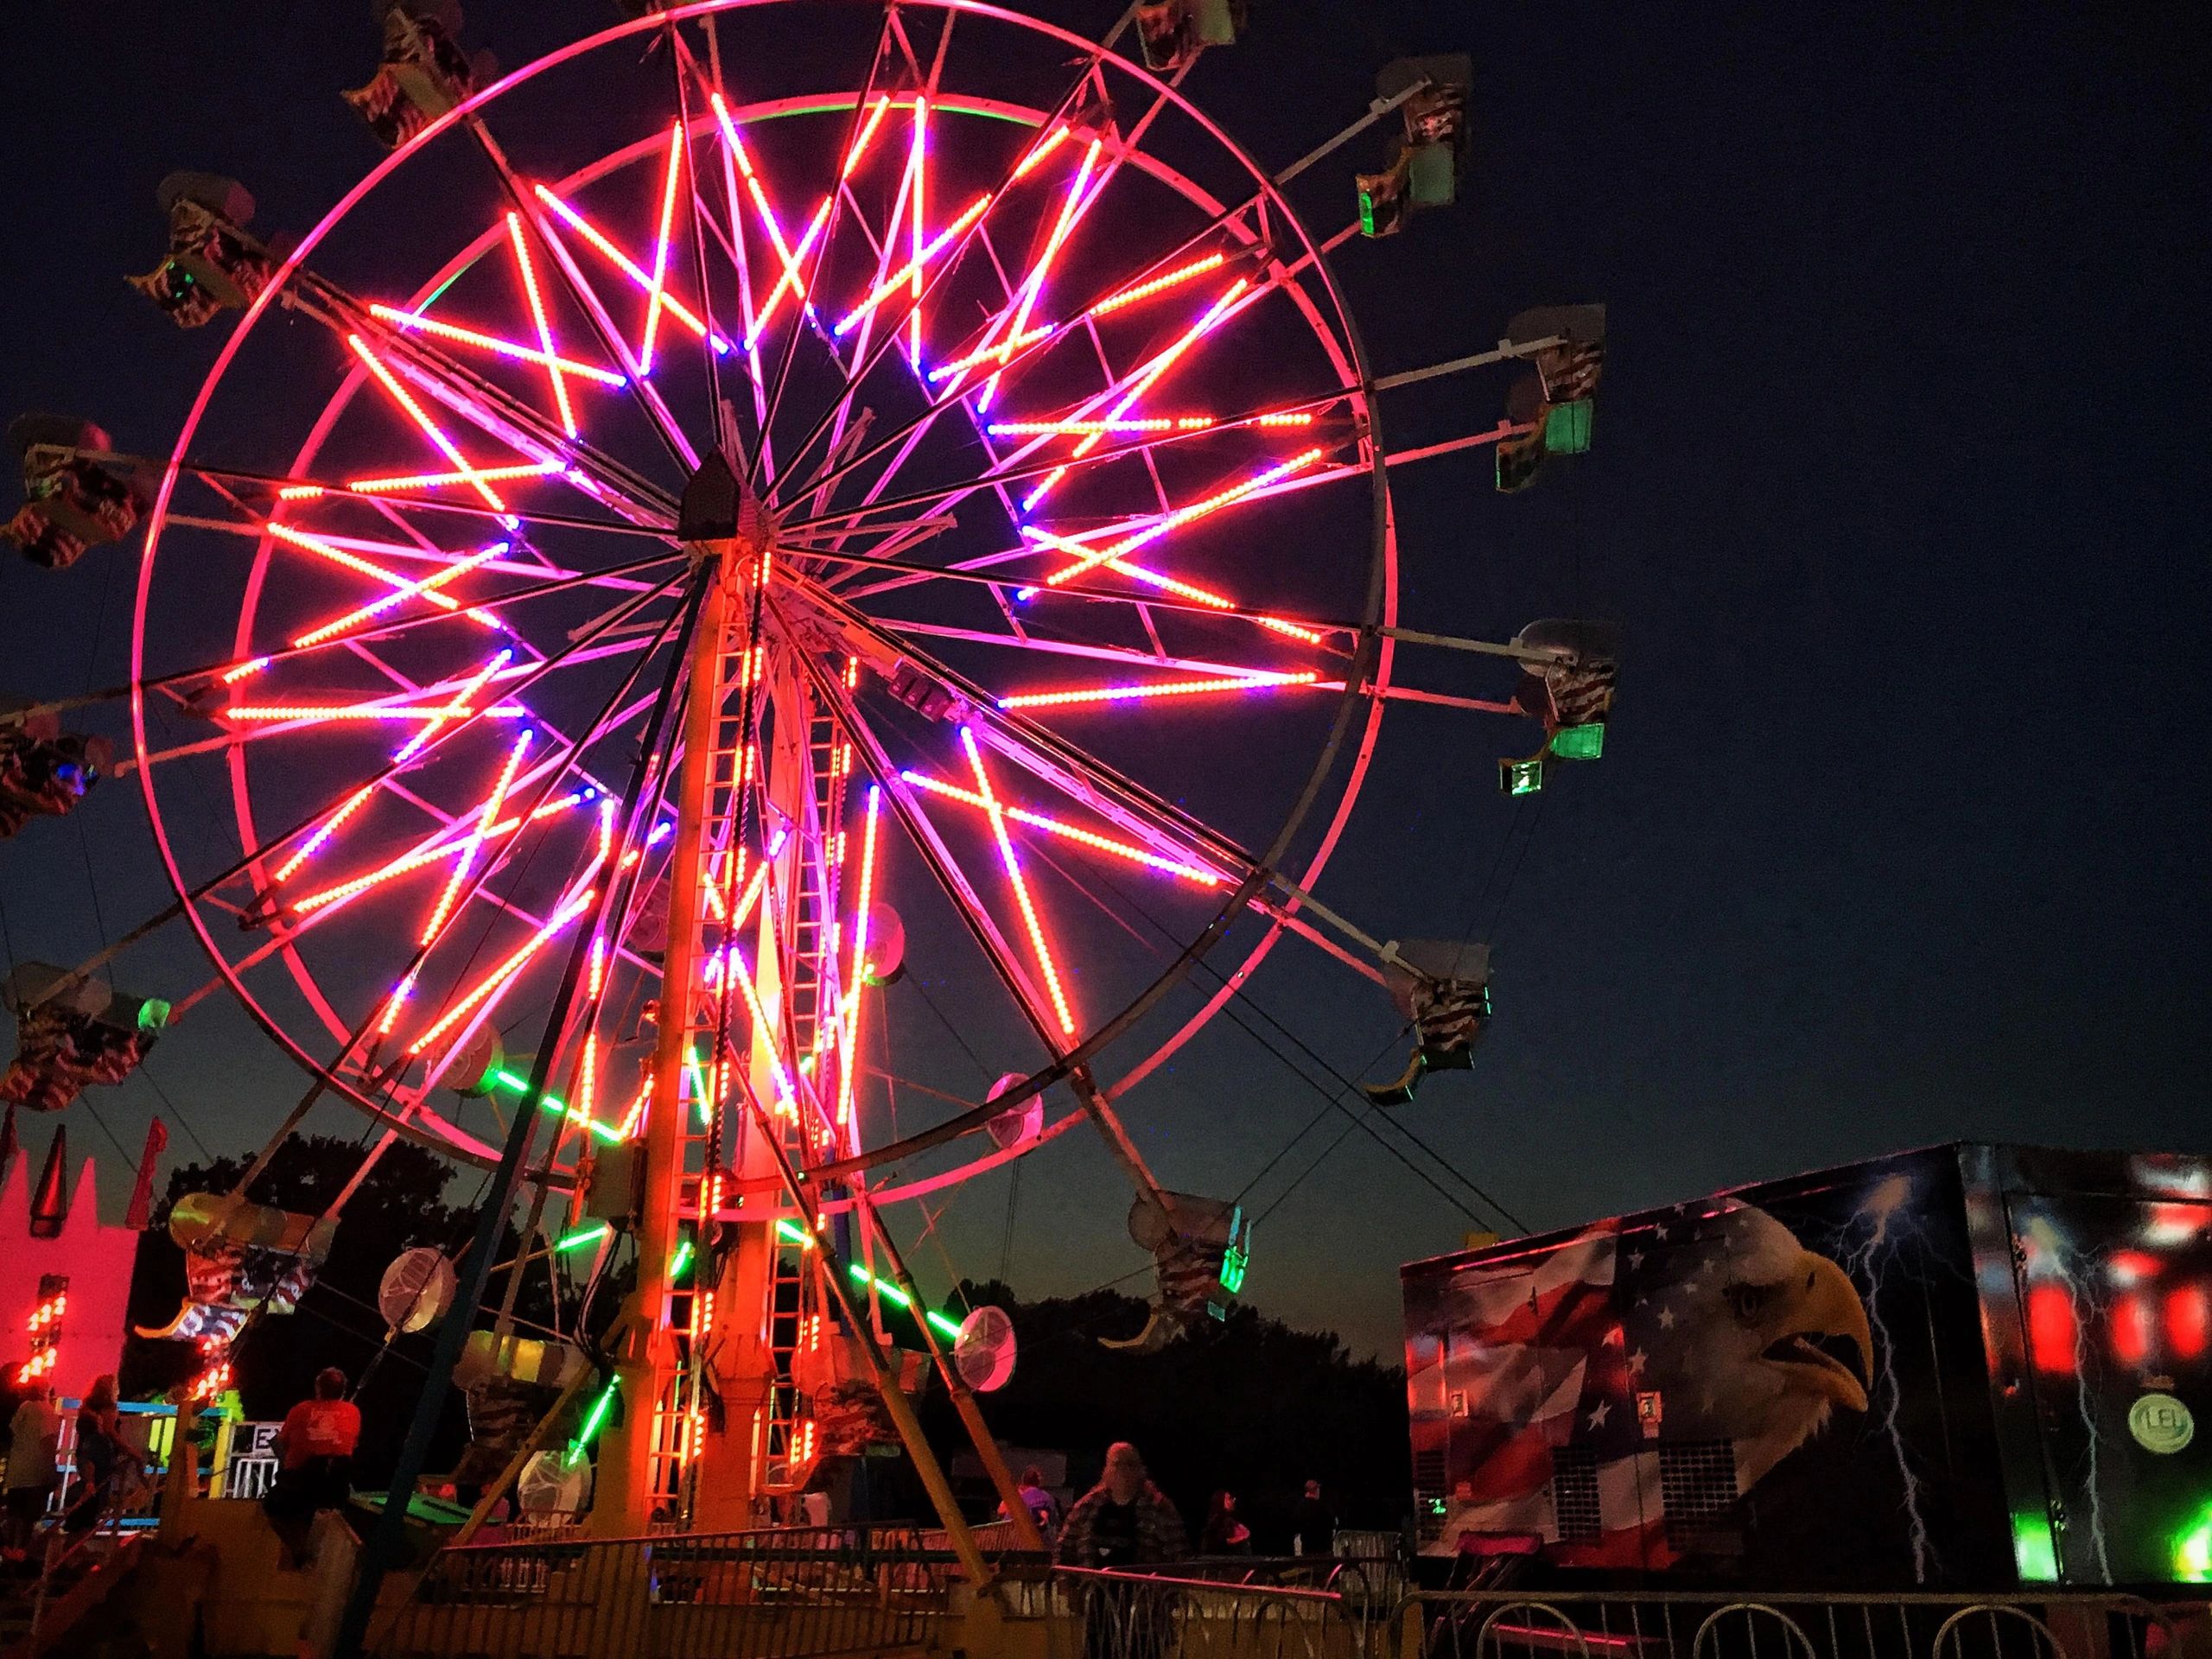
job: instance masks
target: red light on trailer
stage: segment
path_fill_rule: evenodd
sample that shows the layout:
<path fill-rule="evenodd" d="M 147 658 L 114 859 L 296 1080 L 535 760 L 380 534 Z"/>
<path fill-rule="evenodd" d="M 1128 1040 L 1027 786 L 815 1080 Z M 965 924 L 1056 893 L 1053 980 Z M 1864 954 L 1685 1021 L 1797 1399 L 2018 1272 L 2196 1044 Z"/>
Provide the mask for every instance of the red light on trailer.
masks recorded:
<path fill-rule="evenodd" d="M 2140 1366 L 2149 1358 L 2153 1336 L 2152 1315 L 2145 1298 L 2138 1293 L 2122 1298 L 2113 1307 L 2110 1322 L 2109 1343 L 2114 1357 L 2126 1365 Z"/>
<path fill-rule="evenodd" d="M 2164 1325 L 2167 1352 L 2177 1360 L 2201 1359 L 2212 1342 L 2212 1299 L 2202 1284 L 2191 1284 L 2168 1292 L 2164 1302 Z"/>
<path fill-rule="evenodd" d="M 2028 1300 L 2028 1332 L 2031 1362 L 2041 1372 L 2072 1374 L 2076 1369 L 2076 1323 L 2070 1294 L 2063 1287 L 2046 1284 L 2031 1288 Z"/>

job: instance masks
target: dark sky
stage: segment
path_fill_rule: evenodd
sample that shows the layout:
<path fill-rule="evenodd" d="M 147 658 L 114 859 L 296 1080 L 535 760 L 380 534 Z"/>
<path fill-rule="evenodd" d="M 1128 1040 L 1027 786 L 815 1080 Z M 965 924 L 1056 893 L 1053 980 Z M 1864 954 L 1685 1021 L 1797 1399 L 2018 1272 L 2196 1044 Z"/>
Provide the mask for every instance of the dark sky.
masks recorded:
<path fill-rule="evenodd" d="M 1595 452 L 1513 500 L 1491 492 L 1485 452 L 1409 468 L 1397 480 L 1408 625 L 1499 639 L 1539 614 L 1606 615 L 1628 628 L 1622 698 L 1604 761 L 1566 774 L 1537 805 L 1497 799 L 1491 767 L 1527 737 L 1478 715 L 1393 712 L 1365 801 L 1322 893 L 1382 937 L 1473 931 L 1496 945 L 1497 1019 L 1475 1073 L 1434 1081 L 1403 1119 L 1532 1225 L 1546 1226 L 1912 1144 L 1962 1136 L 2212 1150 L 2205 1123 L 2207 474 L 2204 444 L 2206 44 L 2184 8 L 1493 6 L 1260 0 L 1245 43 L 1207 56 L 1185 87 L 1274 167 L 1355 116 L 1382 60 L 1402 51 L 1472 52 L 1474 150 L 1462 206 L 1337 260 L 1380 372 L 1480 349 L 1526 304 L 1605 300 L 1612 322 Z M 128 448 L 165 451 L 216 341 L 173 331 L 120 283 L 160 245 L 151 188 L 173 167 L 215 168 L 251 184 L 266 227 L 307 226 L 377 156 L 334 89 L 362 79 L 374 51 L 365 7 L 232 0 L 215 7 L 65 6 L 0 23 L 10 128 L 0 405 L 92 414 Z M 1397 1262 L 1456 1246 L 1466 1219 L 1358 1135 L 1268 1217 L 1249 1288 L 1260 1306 L 1378 1347 L 1395 1344 Z M 163 900 L 133 788 L 107 785 L 74 825 L 40 823 L 0 851 L 0 890 L 16 953 L 73 962 Z M 1240 1187 L 1321 1101 L 1262 1046 L 1234 1034 L 1135 1103 L 1133 1117 L 1170 1182 L 1207 1191 Z M 111 550 L 63 575 L 0 568 L 0 691 L 46 696 L 119 677 L 128 632 L 129 566 Z M 1071 1136 L 1034 1160 L 1014 1222 L 1014 1280 L 1027 1291 L 1077 1289 L 1134 1266 L 1111 1169 Z M 212 1005 L 158 1051 L 152 1069 L 217 1151 L 257 1142 L 299 1087 L 237 1015 Z M 1258 978 L 1255 1000 L 1346 1072 L 1366 1065 L 1390 1028 L 1378 997 L 1294 945 Z M 474 2 L 468 34 L 512 67 L 612 17 L 612 7 Z M 945 1233 L 963 1272 L 996 1271 L 1007 1193 L 997 1178 L 956 1204 Z M 1489 424 L 1506 383 L 1472 376 L 1384 415 L 1407 432 Z M 137 1081 L 92 1103 L 133 1152 L 156 1100 Z M 133 960 L 140 990 L 197 982 L 182 941 Z M 1325 1142 L 1317 1134 L 1253 1195 L 1263 1209 Z M 1415 683 L 1455 685 L 1462 668 L 1413 658 Z M 1110 10 L 1069 0 L 1049 13 L 1095 29 Z M 108 1151 L 81 1116 L 72 1145 Z"/>

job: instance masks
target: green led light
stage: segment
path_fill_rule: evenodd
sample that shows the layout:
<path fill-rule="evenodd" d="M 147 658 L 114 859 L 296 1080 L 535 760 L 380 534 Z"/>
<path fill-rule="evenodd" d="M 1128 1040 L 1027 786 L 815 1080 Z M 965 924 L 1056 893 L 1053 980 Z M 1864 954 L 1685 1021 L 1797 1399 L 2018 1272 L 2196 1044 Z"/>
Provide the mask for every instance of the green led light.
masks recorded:
<path fill-rule="evenodd" d="M 685 1055 L 685 1065 L 691 1081 L 693 1102 L 702 1128 L 710 1125 L 710 1112 L 708 1102 L 706 1082 L 700 1061 L 695 1052 L 688 1049 Z"/>
<path fill-rule="evenodd" d="M 1245 1280 L 1249 1264 L 1249 1251 L 1233 1246 L 1225 1252 L 1218 1281 L 1223 1290 L 1233 1295 L 1240 1293 Z"/>
<path fill-rule="evenodd" d="M 2197 1583 L 2212 1582 L 2212 1503 L 2207 1503 L 2173 1535 L 2173 1567 L 2176 1578 L 2182 1582 Z M 2030 1576 L 2023 1566 L 2022 1578 Z M 2016 1538 L 2019 1517 L 2015 1517 Z"/>
<path fill-rule="evenodd" d="M 850 1263 L 848 1273 L 857 1282 L 865 1287 L 872 1287 L 885 1299 L 901 1307 L 911 1307 L 912 1302 L 906 1292 L 895 1285 L 871 1275 L 858 1263 Z"/>
<path fill-rule="evenodd" d="M 1592 721 L 1585 724 L 1563 728 L 1553 734 L 1550 741 L 1551 752 L 1563 760 L 1596 760 L 1602 755 L 1605 729 L 1604 721 Z"/>
<path fill-rule="evenodd" d="M 576 1436 L 569 1444 L 566 1461 L 571 1465 L 578 1459 L 603 1427 L 619 1393 L 619 1380 L 611 1380 L 590 1408 Z"/>
<path fill-rule="evenodd" d="M 949 1339 L 957 1339 L 960 1333 L 960 1325 L 938 1310 L 930 1310 L 926 1316 L 931 1325 Z"/>
<path fill-rule="evenodd" d="M 604 1141 L 619 1144 L 622 1138 L 618 1130 L 588 1117 L 551 1094 L 546 1093 L 540 1096 L 540 1109 L 568 1116 Z M 491 1073 L 491 1081 L 520 1094 L 528 1092 L 530 1080 L 505 1069 L 499 1069 Z"/>
<path fill-rule="evenodd" d="M 776 1226 L 779 1236 L 791 1243 L 804 1247 L 810 1246 L 813 1242 L 806 1231 L 797 1224 L 788 1219 L 778 1220 Z"/>
<path fill-rule="evenodd" d="M 1501 791 L 1510 797 L 1520 797 L 1535 794 L 1544 787 L 1544 769 L 1542 757 L 1539 756 L 1527 760 L 1503 760 L 1499 762 L 1499 779 Z"/>
<path fill-rule="evenodd" d="M 613 1232 L 612 1224 L 603 1222 L 568 1235 L 556 1242 L 551 1249 L 556 1253 L 566 1253 L 598 1242 Z"/>
<path fill-rule="evenodd" d="M 1584 454 L 1590 448 L 1594 405 L 1591 400 L 1586 399 L 1550 408 L 1543 429 L 1543 443 L 1546 452 L 1555 454 Z"/>
<path fill-rule="evenodd" d="M 1376 234 L 1374 196 L 1371 192 L 1362 188 L 1358 192 L 1358 206 L 1361 232 L 1364 237 L 1372 238 Z"/>
<path fill-rule="evenodd" d="M 694 1246 L 691 1239 L 686 1238 L 680 1242 L 671 1261 L 669 1274 L 671 1282 L 680 1280 L 689 1268 L 694 1255 Z"/>
<path fill-rule="evenodd" d="M 2022 1582 L 2056 1583 L 2059 1578 L 2053 1533 L 2047 1515 L 2041 1511 L 2018 1511 L 2011 1516 L 2016 1569 Z M 2212 1542 L 2212 1532 L 2199 1535 Z M 2205 1517 L 2208 1526 L 2212 1526 L 2212 1512 Z"/>
<path fill-rule="evenodd" d="M 161 1030 L 166 1024 L 172 1012 L 172 1004 L 159 999 L 148 999 L 141 1003 L 137 1015 L 137 1023 L 139 1030 L 150 1032 Z"/>

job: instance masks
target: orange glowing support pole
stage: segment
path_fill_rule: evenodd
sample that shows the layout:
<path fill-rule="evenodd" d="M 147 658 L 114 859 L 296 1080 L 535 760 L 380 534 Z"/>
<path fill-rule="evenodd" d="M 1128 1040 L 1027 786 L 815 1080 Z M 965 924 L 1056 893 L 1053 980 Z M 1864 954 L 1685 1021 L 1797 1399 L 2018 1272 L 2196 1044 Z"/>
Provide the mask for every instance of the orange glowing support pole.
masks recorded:
<path fill-rule="evenodd" d="M 675 830 L 669 868 L 670 906 L 651 1094 L 640 1123 L 643 1193 L 638 1230 L 638 1282 L 629 1335 L 613 1356 L 613 1370 L 626 1408 L 620 1421 L 604 1430 L 590 1529 L 600 1536 L 642 1537 L 651 1529 L 658 1495 L 652 1490 L 658 1440 L 672 1427 L 663 1420 L 680 1371 L 680 1356 L 670 1320 L 671 1267 L 677 1248 L 685 1155 L 683 1077 L 690 1054 L 698 966 L 698 931 L 722 690 L 721 670 L 733 607 L 739 543 L 709 547 L 709 572 L 696 626 L 683 714 L 683 760 L 674 798 Z"/>

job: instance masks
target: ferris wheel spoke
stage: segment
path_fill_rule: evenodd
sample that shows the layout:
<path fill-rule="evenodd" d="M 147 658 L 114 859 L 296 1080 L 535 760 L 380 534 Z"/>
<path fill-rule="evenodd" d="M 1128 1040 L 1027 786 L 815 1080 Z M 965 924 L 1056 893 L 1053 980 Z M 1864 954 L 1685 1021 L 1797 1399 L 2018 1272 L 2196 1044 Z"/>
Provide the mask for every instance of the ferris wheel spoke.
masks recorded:
<path fill-rule="evenodd" d="M 637 359 L 631 355 L 604 304 L 549 219 L 540 195 L 551 195 L 542 187 L 528 187 L 518 175 L 480 116 L 472 115 L 466 124 L 498 177 L 512 206 L 547 249 L 571 299 L 586 316 L 604 353 L 623 368 L 631 397 L 666 451 L 688 477 L 697 468 L 697 455 Z"/>
<path fill-rule="evenodd" d="M 1194 848 L 1241 879 L 1257 861 L 1225 836 L 1019 713 L 996 708 L 997 698 L 919 647 L 819 589 L 791 589 L 817 617 L 842 634 L 845 648 L 888 682 L 904 663 L 962 697 L 969 704 L 968 720 L 988 747 L 1140 839 L 1158 837 Z"/>
<path fill-rule="evenodd" d="M 857 165 L 867 147 L 863 132 L 872 134 L 884 111 L 879 107 L 868 111 L 890 51 L 895 8 L 887 0 L 861 91 L 856 99 L 837 154 L 841 158 L 839 175 L 801 241 L 819 240 L 812 268 L 817 275 L 830 267 L 842 204 L 840 187 Z M 767 401 L 766 426 L 772 430 L 781 412 L 811 298 L 800 271 L 807 258 L 804 251 L 785 261 L 785 274 L 754 326 L 766 327 L 786 284 L 798 309 L 785 337 Z M 761 457 L 756 454 L 747 480 L 753 489 L 772 498 L 772 482 L 763 474 Z M 795 449 L 785 464 L 796 467 L 810 444 L 811 437 Z M 725 128 L 734 142 L 734 125 Z M 771 217 L 762 197 L 764 216 Z"/>
<path fill-rule="evenodd" d="M 697 285 L 704 327 L 698 344 L 707 378 L 709 395 L 709 427 L 713 449 L 730 455 L 737 453 L 737 434 L 727 428 L 720 359 L 710 341 L 715 337 L 712 283 L 709 276 L 708 225 L 711 222 L 701 199 L 696 142 L 686 145 L 683 193 L 691 232 L 694 276 Z M 686 67 L 690 54 L 676 22 L 668 23 L 667 35 L 680 131 L 689 136 L 694 124 Z M 732 232 L 741 238 L 741 228 L 733 219 Z"/>
<path fill-rule="evenodd" d="M 1217 220 L 1126 281 L 1117 281 L 1066 323 L 1033 326 L 1024 334 L 1007 337 L 1008 353 L 989 343 L 986 327 L 985 343 L 929 372 L 931 381 L 953 378 L 951 390 L 933 394 L 929 406 L 819 481 L 826 485 L 868 465 L 922 423 L 963 400 L 965 375 L 981 365 L 994 361 L 1001 375 L 1052 346 L 1072 325 L 1177 289 L 1226 264 L 1229 255 L 1218 252 L 1188 260 L 1182 257 L 1226 222 Z M 1086 403 L 1070 419 L 1094 413 L 1099 405 L 1122 388 L 1119 382 Z M 956 502 L 982 486 L 983 480 L 968 480 L 938 499 Z M 1012 458 L 1016 465 L 1050 440 L 1050 433 L 1034 437 Z M 1272 289 L 1272 282 L 1253 289 L 1248 277 L 1246 304 Z M 1105 422 L 1098 433 L 1085 434 L 1091 446 L 1112 424 Z M 1073 461 L 1046 466 L 1039 470 L 1048 474 L 1058 466 L 1072 466 Z M 1149 362 L 1133 373 L 1141 374 L 1153 365 Z"/>
<path fill-rule="evenodd" d="M 967 222 L 943 249 L 917 291 L 910 293 L 906 308 L 886 327 L 876 346 L 863 357 L 843 389 L 791 453 L 789 466 L 795 466 L 827 432 L 841 410 L 849 404 L 912 317 L 922 315 L 927 302 L 940 283 L 959 265 L 966 251 L 1017 183 L 1061 143 L 1065 125 L 1096 77 L 1101 57 L 1096 52 L 1085 59 L 1068 89 L 1038 129 L 1038 137 L 1021 149 L 990 191 L 960 218 Z"/>
<path fill-rule="evenodd" d="M 319 276 L 310 281 L 312 297 L 295 308 L 337 335 L 452 472 L 378 480 L 386 494 L 400 483 L 460 485 L 477 489 L 486 509 L 498 514 L 512 511 L 477 486 L 475 475 L 499 469 L 472 466 L 404 386 L 394 384 L 394 372 L 549 476 L 557 477 L 635 523 L 663 524 L 672 517 L 673 501 L 652 483 L 579 438 L 567 389 L 569 382 L 624 385 L 624 376 L 555 354 L 540 296 L 518 223 L 513 223 L 511 236 L 543 346 L 534 348 L 381 302 L 363 301 Z M 557 392 L 558 419 L 551 421 L 435 343 L 451 339 L 542 367 Z M 294 486 L 296 494 L 310 493 L 309 485 Z M 360 483 L 347 483 L 346 489 L 362 493 Z"/>
<path fill-rule="evenodd" d="M 354 794 L 356 787 L 342 787 L 279 834 L 264 839 L 213 876 L 191 888 L 183 902 L 196 904 L 318 829 Z M 435 737 L 405 760 L 392 760 L 365 781 L 368 786 L 379 787 L 408 768 L 426 764 L 434 755 L 451 746 L 462 732 L 478 728 L 486 704 L 443 723 Z M 588 635 L 569 645 L 560 653 L 529 668 L 516 691 L 524 690 L 595 643 L 597 636 L 626 617 L 620 612 Z M 688 574 L 688 567 L 632 601 L 637 608 L 677 587 Z"/>

